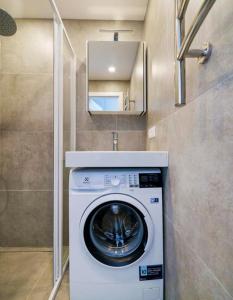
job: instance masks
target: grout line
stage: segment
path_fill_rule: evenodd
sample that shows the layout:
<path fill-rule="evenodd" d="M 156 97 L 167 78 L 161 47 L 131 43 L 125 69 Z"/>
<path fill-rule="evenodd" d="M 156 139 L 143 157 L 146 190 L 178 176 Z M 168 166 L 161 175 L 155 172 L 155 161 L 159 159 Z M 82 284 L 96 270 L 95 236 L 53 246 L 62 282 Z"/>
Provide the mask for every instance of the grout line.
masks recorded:
<path fill-rule="evenodd" d="M 46 75 L 53 76 L 53 73 L 45 72 L 44 73 L 38 72 L 39 73 L 35 72 L 30 73 L 24 73 L 19 71 L 18 73 L 8 72 L 1 72 L 0 76 L 1 75 L 12 75 L 17 76 L 28 75 L 32 76 L 33 75 L 40 76 L 44 75 L 42 76 Z"/>
<path fill-rule="evenodd" d="M 47 130 L 41 129 L 42 130 L 38 129 L 32 130 L 19 129 L 21 130 L 14 129 L 10 129 L 0 128 L 0 132 L 2 133 L 7 132 L 13 132 L 28 133 L 39 133 L 37 132 L 42 133 L 54 133 L 54 131 L 51 127 L 51 130 Z"/>
<path fill-rule="evenodd" d="M 218 278 L 212 270 L 198 254 L 191 248 L 186 244 L 185 245 L 187 249 L 189 249 L 190 252 L 193 253 L 194 256 L 204 265 L 207 270 L 212 276 L 216 282 L 220 285 L 225 293 L 233 300 L 233 295 L 230 294 L 230 293 L 223 284 Z M 165 217 L 168 221 L 173 227 L 180 237 L 182 240 L 182 236 L 181 234 L 175 226 L 174 224 L 167 214 L 165 214 Z"/>
<path fill-rule="evenodd" d="M 212 89 L 216 88 L 218 85 L 222 85 L 222 83 L 223 83 L 229 80 L 229 79 L 233 79 L 233 72 L 229 73 L 231 74 L 224 74 L 217 79 L 215 80 L 213 80 L 212 84 L 211 82 L 208 88 L 204 90 L 199 94 L 198 95 L 191 98 L 190 97 L 190 101 L 187 104 L 180 108 L 183 108 L 188 105 L 188 104 L 193 102 L 197 100 L 198 100 L 198 98 L 202 96 L 208 92 Z M 179 110 L 178 108 L 177 112 Z"/>
<path fill-rule="evenodd" d="M 93 132 L 99 132 L 103 133 L 104 132 L 111 133 L 115 130 L 114 127 L 111 131 L 111 129 L 96 130 L 98 129 L 83 129 L 75 128 L 79 131 L 78 132 L 84 133 L 89 132 L 95 133 Z M 137 129 L 129 129 L 123 130 L 125 129 L 119 129 L 115 131 L 122 132 L 130 133 L 139 132 L 145 132 L 146 130 L 146 128 L 141 128 L 143 129 L 137 128 L 139 129 L 135 128 Z"/>
<path fill-rule="evenodd" d="M 5 190 L 0 189 L 0 192 L 54 192 L 54 189 L 50 190 L 29 190 L 25 189 L 24 191 L 24 189 L 20 190 L 9 189 Z"/>
<path fill-rule="evenodd" d="M 0 253 L 29 253 L 27 252 L 36 253 L 42 253 L 53 252 L 53 248 L 51 247 L 0 247 Z"/>
<path fill-rule="evenodd" d="M 162 118 L 157 122 L 153 123 L 159 125 L 157 124 L 164 122 L 168 119 L 172 117 L 172 115 L 177 114 L 181 111 L 182 111 L 190 105 L 197 101 L 201 101 L 200 100 L 199 98 L 201 97 L 210 91 L 210 90 L 218 87 L 218 85 L 221 85 L 230 80 L 233 80 L 233 75 L 231 72 L 231 74 L 226 76 L 223 80 L 219 81 L 218 81 L 212 85 L 204 91 L 202 92 L 193 99 L 191 100 L 183 106 L 174 110 L 163 118 Z M 148 127 L 148 122 L 147 124 L 147 129 Z M 152 124 L 151 126 L 153 126 Z"/>

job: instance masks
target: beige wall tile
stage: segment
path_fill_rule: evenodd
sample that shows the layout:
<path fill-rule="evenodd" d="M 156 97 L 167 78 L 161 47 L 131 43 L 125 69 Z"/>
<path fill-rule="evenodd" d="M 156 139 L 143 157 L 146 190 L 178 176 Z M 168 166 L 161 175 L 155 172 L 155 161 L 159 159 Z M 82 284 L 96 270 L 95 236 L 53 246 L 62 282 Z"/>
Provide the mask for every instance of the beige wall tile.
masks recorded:
<path fill-rule="evenodd" d="M 14 36 L 1 39 L 0 63 L 1 67 L 0 82 L 0 199 L 0 240 L 2 246 L 31 246 L 41 245 L 45 246 L 52 245 L 52 239 L 53 217 L 52 210 L 53 192 L 39 192 L 39 190 L 53 191 L 53 22 L 49 20 L 28 20 L 17 20 L 18 31 Z M 25 190 L 33 192 L 20 192 Z M 15 297 L 12 291 L 12 299 Z"/>
<path fill-rule="evenodd" d="M 117 129 L 123 131 L 135 131 L 133 130 L 145 131 L 146 125 L 146 116 L 122 116 L 118 115 L 116 119 L 117 125 Z"/>
<path fill-rule="evenodd" d="M 77 138 L 77 146 L 80 151 L 111 151 L 113 148 L 112 135 L 112 131 L 79 131 Z M 132 131 L 123 131 L 119 130 L 118 133 L 118 139 L 119 137 L 118 144 L 119 150 L 124 151 L 129 151 L 127 150 L 136 151 L 145 150 L 145 132 L 136 130 Z"/>
<path fill-rule="evenodd" d="M 187 100 L 190 101 L 194 100 L 199 95 L 215 85 L 219 81 L 223 80 L 233 72 L 233 66 L 230 59 L 233 57 L 233 34 L 232 27 L 233 23 L 232 16 L 232 0 L 226 0 L 224 1 L 216 1 L 213 7 L 196 37 L 192 46 L 194 48 L 199 48 L 207 41 L 211 42 L 213 46 L 213 50 L 212 55 L 208 64 L 202 65 L 198 65 L 195 59 L 193 60 L 187 60 Z M 188 28 L 191 20 L 192 20 L 197 10 L 200 3 L 195 1 L 190 1 L 190 7 L 187 13 L 186 23 Z"/>
<path fill-rule="evenodd" d="M 78 131 L 77 136 L 77 149 L 80 151 L 95 151 L 104 150 L 109 151 L 107 150 L 112 150 L 112 132 L 110 131 L 97 131 L 91 130 L 93 131 Z"/>
<path fill-rule="evenodd" d="M 232 183 L 231 176 L 233 163 L 232 154 L 233 149 L 232 118 L 233 107 L 231 97 L 233 90 L 233 77 L 199 97 L 193 104 L 186 107 L 183 113 L 181 111 L 174 116 L 174 122 L 181 125 L 177 131 L 176 139 L 182 142 L 175 143 L 175 138 L 169 148 L 172 153 L 172 158 L 177 160 L 174 162 L 175 170 L 180 175 L 175 178 L 173 193 L 176 200 L 172 205 L 173 211 L 173 221 L 189 240 L 193 247 L 210 267 L 233 295 L 232 282 L 230 275 L 233 269 L 232 260 L 233 262 L 233 234 L 232 227 L 233 213 L 231 200 L 233 196 Z M 196 224 L 196 229 L 193 233 L 193 224 Z M 173 138 L 169 135 L 173 133 L 168 132 L 168 139 Z M 187 126 L 182 126 L 182 124 L 187 124 Z M 221 103 L 218 99 L 222 99 Z M 199 122 L 199 126 L 195 125 Z"/>
<path fill-rule="evenodd" d="M 217 300 L 221 299 L 228 300 L 233 300 L 232 296 L 225 290 L 219 281 L 205 263 L 198 255 L 197 253 L 193 252 L 186 239 L 175 229 L 170 221 L 166 217 L 166 235 L 171 238 L 166 239 L 166 254 L 167 259 L 166 270 L 166 290 L 165 288 L 166 299 L 179 300 L 195 300 L 199 299 L 212 300 Z"/>
<path fill-rule="evenodd" d="M 20 20 L 16 20 L 18 29 L 16 34 L 11 37 L 6 38 L 2 39 L 2 72 L 5 73 L 53 73 L 53 20 Z"/>
<path fill-rule="evenodd" d="M 0 108 L 1 113 L 0 126 L 0 130 L 22 130 L 26 131 L 39 130 L 53 130 L 53 76 L 49 74 L 33 74 L 29 75 L 21 74 L 2 74 L 0 77 L 0 86 L 2 86 Z"/>
<path fill-rule="evenodd" d="M 53 190 L 53 111 L 52 90 L 53 44 L 52 40 L 53 32 L 52 20 L 17 20 L 18 32 L 10 38 L 1 39 L 1 52 L 0 99 L 0 127 L 1 131 L 0 146 L 0 189 L 5 192 L 1 192 L 0 210 L 4 205 L 5 201 L 8 197 L 9 190 Z M 79 150 L 112 150 L 112 130 L 119 130 L 119 144 L 121 150 L 137 150 L 144 149 L 144 144 L 145 117 L 90 116 L 86 111 L 86 40 L 112 40 L 113 35 L 98 32 L 100 28 L 111 29 L 115 28 L 122 29 L 133 29 L 132 33 L 120 33 L 120 40 L 141 40 L 143 27 L 143 22 L 77 21 L 65 21 L 73 45 L 77 53 L 78 60 L 77 95 L 78 105 L 77 112 L 78 144 Z M 69 140 L 69 117 L 69 106 L 65 105 L 64 137 L 65 137 L 64 147 L 68 150 Z M 51 215 L 46 215 L 45 226 L 45 233 L 49 241 Z M 69 71 L 68 64 L 68 53 L 65 47 L 64 56 L 64 69 L 66 75 Z M 19 198 L 25 210 L 30 208 L 18 192 L 14 197 Z M 67 92 L 68 80 L 64 87 L 65 104 L 68 104 L 69 93 Z M 19 232 L 23 233 L 24 225 L 16 218 L 16 223 L 19 227 Z M 26 237 L 22 236 L 20 245 L 27 244 Z M 11 220 L 5 217 L 6 224 L 10 229 Z M 46 237 L 41 237 L 41 243 L 45 242 Z M 29 226 L 34 221 L 29 218 L 28 222 Z M 40 242 L 36 237 L 35 243 Z M 32 215 L 34 209 L 30 207 Z M 67 175 L 65 182 L 67 187 Z"/>
<path fill-rule="evenodd" d="M 227 80 L 219 84 L 176 113 L 157 123 L 157 137 L 148 142 L 148 149 L 153 150 L 167 149 L 169 153 L 169 168 L 165 180 L 165 211 L 176 227 L 193 250 L 204 261 L 227 290 L 233 295 L 231 275 L 233 268 L 233 238 L 232 224 L 233 216 L 232 204 L 233 192 L 232 187 L 233 183 L 231 177 L 233 162 L 232 154 L 233 150 L 233 124 L 232 120 L 233 106 L 231 99 L 233 91 L 233 76 Z M 173 238 L 169 235 L 166 239 Z"/>
<path fill-rule="evenodd" d="M 0 72 L 2 72 L 2 35 L 0 38 Z"/>
<path fill-rule="evenodd" d="M 38 132 L 6 131 L 1 131 L 1 138 L 2 142 L 1 155 L 2 159 L 1 164 L 2 171 L 1 180 L 6 187 L 6 189 L 15 190 L 53 190 L 53 132 Z"/>
<path fill-rule="evenodd" d="M 86 112 L 84 107 L 83 111 L 78 111 L 77 122 L 77 128 L 78 132 L 83 131 L 89 131 L 96 130 L 100 131 L 109 130 L 117 130 L 117 124 L 116 120 L 117 120 L 116 116 L 110 115 L 106 116 L 96 115 L 91 116 L 90 114 Z"/>
<path fill-rule="evenodd" d="M 5 204 L 0 213 L 0 236 L 1 234 L 0 246 L 19 247 L 27 246 L 30 247 L 35 247 L 52 246 L 53 242 L 53 192 L 37 191 L 7 191 L 7 197 L 5 197 Z M 0 191 L 0 196 L 4 193 Z"/>
<path fill-rule="evenodd" d="M 233 269 L 233 251 L 232 228 L 233 212 L 232 208 L 233 188 L 232 174 L 233 158 L 233 104 L 232 100 L 233 88 L 232 50 L 233 22 L 232 16 L 233 8 L 231 1 L 217 2 L 205 22 L 193 44 L 193 48 L 200 47 L 204 41 L 211 41 L 214 47 L 212 56 L 208 64 L 201 66 L 194 60 L 187 61 L 187 106 L 178 109 L 174 107 L 175 100 L 174 71 L 174 8 L 170 1 L 164 0 L 151 0 L 145 24 L 145 38 L 148 43 L 149 51 L 149 108 L 147 128 L 156 125 L 156 137 L 152 139 L 147 139 L 147 150 L 169 150 L 169 167 L 164 176 L 165 186 L 165 212 L 167 216 L 165 223 L 166 227 L 171 227 L 165 234 L 167 271 L 166 286 L 167 299 L 232 299 L 233 295 L 232 275 Z M 190 6 L 187 17 L 187 25 L 200 3 L 196 1 L 190 1 Z"/>
<path fill-rule="evenodd" d="M 138 131 L 134 130 L 136 131 L 119 131 L 119 142 L 118 140 L 119 146 L 119 150 L 124 151 L 141 151 L 145 150 L 145 144 L 146 140 L 145 131 Z"/>

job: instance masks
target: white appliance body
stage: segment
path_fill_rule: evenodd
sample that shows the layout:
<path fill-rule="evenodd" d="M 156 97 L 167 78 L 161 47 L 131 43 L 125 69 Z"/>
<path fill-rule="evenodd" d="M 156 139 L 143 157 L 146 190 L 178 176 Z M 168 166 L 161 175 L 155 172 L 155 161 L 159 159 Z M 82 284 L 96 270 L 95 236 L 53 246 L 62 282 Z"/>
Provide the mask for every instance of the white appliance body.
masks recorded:
<path fill-rule="evenodd" d="M 159 169 L 125 169 L 72 169 L 70 175 L 69 207 L 70 233 L 70 300 L 163 300 L 163 228 L 161 174 Z"/>

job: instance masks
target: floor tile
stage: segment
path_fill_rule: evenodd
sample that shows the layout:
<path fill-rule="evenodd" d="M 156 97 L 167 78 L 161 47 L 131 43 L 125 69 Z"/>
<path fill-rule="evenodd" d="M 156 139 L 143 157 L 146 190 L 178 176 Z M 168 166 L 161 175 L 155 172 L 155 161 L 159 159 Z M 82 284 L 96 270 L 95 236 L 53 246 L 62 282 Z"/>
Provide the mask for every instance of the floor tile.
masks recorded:
<path fill-rule="evenodd" d="M 11 248 L 11 252 L 0 252 L 0 299 L 7 300 L 48 300 L 48 298 L 52 289 L 52 275 L 53 269 L 52 264 L 53 252 L 35 252 L 35 248 L 32 253 L 28 251 L 24 252 L 22 247 L 22 249 L 20 252 L 18 248 L 15 253 Z"/>

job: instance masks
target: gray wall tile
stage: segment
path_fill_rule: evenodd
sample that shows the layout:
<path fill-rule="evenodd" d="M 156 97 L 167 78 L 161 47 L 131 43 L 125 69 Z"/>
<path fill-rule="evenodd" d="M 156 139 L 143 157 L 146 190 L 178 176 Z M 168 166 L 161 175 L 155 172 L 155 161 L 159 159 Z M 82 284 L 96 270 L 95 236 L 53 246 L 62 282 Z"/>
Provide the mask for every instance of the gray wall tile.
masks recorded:
<path fill-rule="evenodd" d="M 1 167 L 2 171 L 1 178 L 7 188 L 11 190 L 53 190 L 53 132 L 42 132 L 34 131 L 36 132 L 10 131 L 1 131 L 1 139 L 2 143 L 1 154 Z"/>
<path fill-rule="evenodd" d="M 1 39 L 0 53 L 1 57 L 0 92 L 0 167 L 0 208 L 4 209 L 8 193 L 14 193 L 13 198 L 18 200 L 17 202 L 12 200 L 12 204 L 4 216 L 5 228 L 11 230 L 11 216 L 21 203 L 21 211 L 22 215 L 15 219 L 18 228 L 19 235 L 9 235 L 9 241 L 6 240 L 7 236 L 3 236 L 6 245 L 25 246 L 31 243 L 34 236 L 24 234 L 25 226 L 22 219 L 23 213 L 34 214 L 34 207 L 30 206 L 27 198 L 22 197 L 23 191 L 36 191 L 33 200 L 37 196 L 39 201 L 41 196 L 40 191 L 53 191 L 53 57 L 53 25 L 51 20 L 31 20 L 17 20 L 18 31 L 14 36 Z M 108 116 L 90 116 L 86 111 L 86 96 L 85 92 L 86 78 L 86 40 L 112 40 L 112 34 L 99 33 L 99 28 L 126 28 L 133 29 L 133 32 L 119 35 L 122 40 L 141 40 L 143 26 L 143 22 L 77 21 L 66 20 L 65 22 L 73 45 L 77 53 L 78 63 L 77 77 L 78 129 L 78 146 L 80 150 L 112 150 L 112 130 L 120 130 L 120 139 L 119 144 L 121 150 L 143 150 L 145 145 L 144 132 L 146 124 L 145 118 Z M 38 227 L 38 233 L 35 237 L 35 244 L 45 244 L 50 241 L 51 221 L 51 212 L 44 215 L 44 227 Z M 69 104 L 65 106 L 64 137 L 64 149 L 68 151 L 69 145 Z M 66 75 L 69 71 L 67 63 L 69 59 L 66 46 L 64 52 L 64 70 Z M 65 105 L 69 95 L 67 87 L 70 83 L 66 80 L 64 89 Z M 66 226 L 67 224 L 67 190 L 65 192 L 65 200 Z M 68 243 L 68 225 L 65 229 L 65 243 Z M 65 191 L 67 188 L 67 172 L 64 177 Z M 33 225 L 34 220 L 29 217 L 28 226 Z M 39 241 L 39 231 L 42 235 Z M 20 242 L 20 232 L 23 236 Z M 12 234 L 6 230 L 6 234 Z"/>
<path fill-rule="evenodd" d="M 53 130 L 53 76 L 49 74 L 0 74 L 1 97 L 0 108 L 1 113 L 0 126 L 1 130 L 22 130 L 27 131 L 38 130 Z"/>
<path fill-rule="evenodd" d="M 194 42 L 193 47 L 200 47 L 202 43 L 208 40 L 214 44 L 213 54 L 208 64 L 201 66 L 197 64 L 196 60 L 188 60 L 187 65 L 187 106 L 180 108 L 175 108 L 174 61 L 175 54 L 174 47 L 174 22 L 162 22 L 166 20 L 174 20 L 174 6 L 166 0 L 151 0 L 145 24 L 145 38 L 149 46 L 149 110 L 147 122 L 147 128 L 156 125 L 156 137 L 152 139 L 147 139 L 147 150 L 169 150 L 169 167 L 164 177 L 165 187 L 165 212 L 167 216 L 165 220 L 166 232 L 165 236 L 167 273 L 166 278 L 166 289 L 167 299 L 206 299 L 233 299 L 233 283 L 231 275 L 233 271 L 233 233 L 232 228 L 233 212 L 232 208 L 233 188 L 232 174 L 233 158 L 233 103 L 232 99 L 233 89 L 232 48 L 231 44 L 233 35 L 232 19 L 233 7 L 231 1 L 217 1 Z M 197 1 L 190 1 L 190 6 L 186 20 L 188 24 L 194 15 L 197 7 L 201 4 Z"/>
<path fill-rule="evenodd" d="M 167 261 L 166 268 L 166 283 L 165 293 L 166 299 L 179 300 L 196 300 L 200 299 L 211 300 L 218 300 L 220 299 L 229 300 L 233 299 L 227 290 L 224 289 L 222 285 L 205 263 L 192 249 L 187 242 L 187 241 L 174 227 L 168 218 L 166 218 L 166 235 L 172 238 L 166 240 L 166 244 L 165 245 Z"/>
<path fill-rule="evenodd" d="M 52 205 L 53 197 L 53 80 L 53 20 L 28 20 L 17 20 L 18 31 L 14 36 L 1 39 L 0 110 L 0 221 L 1 225 L 0 234 L 1 246 L 47 246 L 52 245 L 53 211 Z"/>
<path fill-rule="evenodd" d="M 0 240 L 1 246 L 16 247 L 26 246 L 31 247 L 35 247 L 52 246 L 53 242 L 53 192 L 39 191 L 8 191 L 6 192 L 0 191 L 1 199 L 4 199 L 5 205 L 1 205 L 0 218 L 0 234 L 1 238 Z"/>
<path fill-rule="evenodd" d="M 111 151 L 113 147 L 112 138 L 112 131 L 97 131 L 91 130 L 93 131 L 79 131 L 77 137 L 77 148 L 81 151 Z M 118 139 L 119 137 L 118 144 L 119 150 L 124 151 L 139 151 L 145 149 L 145 131 L 140 131 L 134 130 L 132 131 L 118 131 Z"/>
<path fill-rule="evenodd" d="M 18 30 L 14 36 L 7 38 L 2 38 L 2 73 L 52 73 L 53 71 L 53 21 L 49 20 L 18 19 L 16 21 Z"/>

